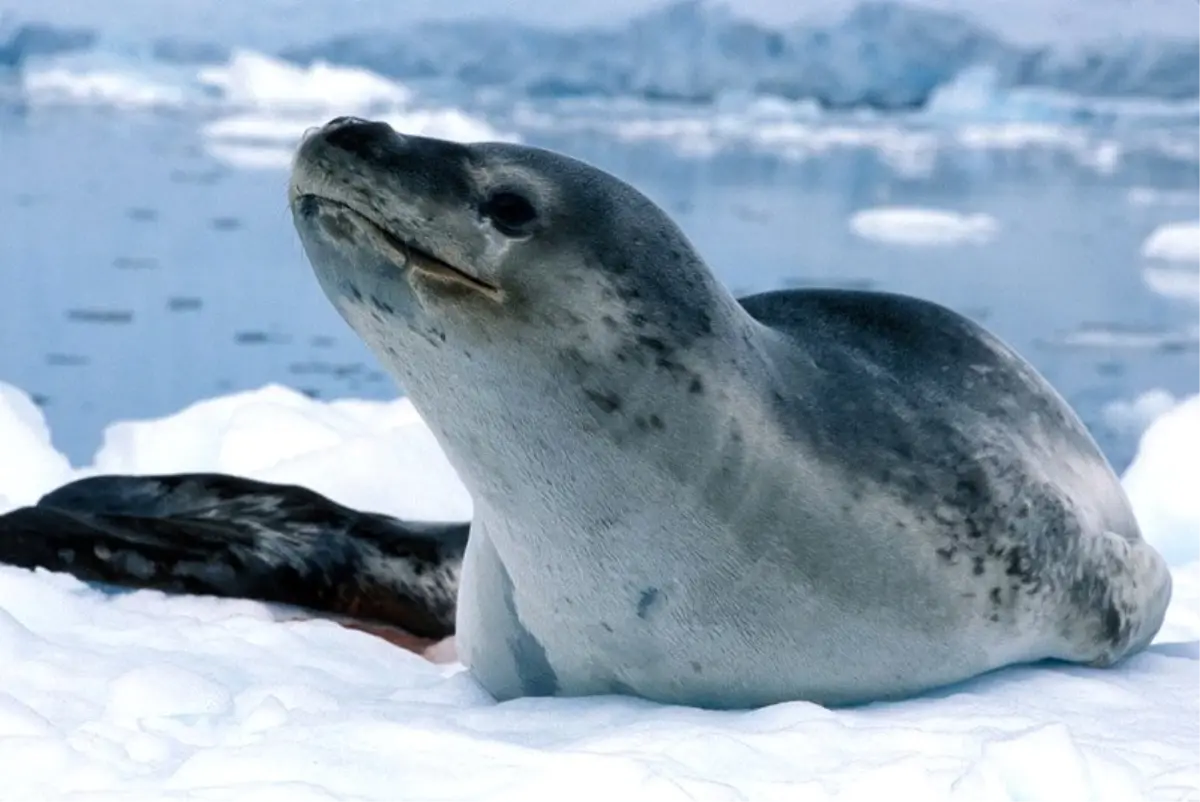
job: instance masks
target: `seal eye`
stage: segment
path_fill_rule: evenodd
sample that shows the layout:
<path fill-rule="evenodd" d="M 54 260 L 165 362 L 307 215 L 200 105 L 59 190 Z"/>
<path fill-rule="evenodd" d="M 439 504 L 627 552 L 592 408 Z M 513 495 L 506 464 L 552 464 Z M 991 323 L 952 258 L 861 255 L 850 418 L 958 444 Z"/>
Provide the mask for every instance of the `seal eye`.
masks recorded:
<path fill-rule="evenodd" d="M 537 213 L 530 201 L 521 195 L 510 191 L 499 191 L 492 194 L 481 206 L 481 213 L 488 218 L 496 229 L 508 236 L 518 236 L 524 234 L 528 225 L 536 219 Z"/>

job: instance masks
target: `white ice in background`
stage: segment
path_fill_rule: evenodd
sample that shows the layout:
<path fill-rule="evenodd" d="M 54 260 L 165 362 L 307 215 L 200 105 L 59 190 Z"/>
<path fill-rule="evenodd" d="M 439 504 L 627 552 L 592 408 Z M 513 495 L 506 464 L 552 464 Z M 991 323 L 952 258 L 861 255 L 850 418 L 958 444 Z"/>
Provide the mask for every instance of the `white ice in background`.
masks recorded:
<path fill-rule="evenodd" d="M 1160 295 L 1200 302 L 1200 221 L 1187 221 L 1161 225 L 1147 237 L 1141 248 L 1141 256 L 1143 260 L 1142 275 L 1148 287 Z"/>
<path fill-rule="evenodd" d="M 1196 685 L 1200 634 L 1200 565 L 1194 545 L 1200 528 L 1200 397 L 1173 406 L 1149 427 L 1125 482 L 1148 538 L 1174 558 L 1174 603 L 1154 646 L 1115 669 L 1053 665 L 1013 668 L 911 700 L 836 712 L 801 702 L 730 714 L 666 707 L 631 699 L 529 699 L 496 705 L 459 666 L 437 666 L 374 638 L 321 621 L 282 621 L 280 611 L 251 601 L 171 596 L 145 591 L 108 595 L 63 575 L 0 566 L 0 797 L 70 799 L 499 800 L 615 799 L 651 802 L 922 799 L 966 802 L 1187 799 L 1200 794 L 1200 688 Z M 161 419 L 113 424 L 93 467 L 137 473 L 159 470 L 219 470 L 306 484 L 348 503 L 389 512 L 439 512 L 448 520 L 470 512 L 464 492 L 408 402 L 315 401 L 279 386 L 261 390 L 211 399 Z M 50 448 L 40 411 L 18 389 L 0 386 L 0 496 L 29 498 L 37 475 L 45 492 L 64 479 L 65 461 Z"/>
<path fill-rule="evenodd" d="M 1141 253 L 1144 258 L 1187 263 L 1200 263 L 1200 221 L 1187 221 L 1162 225 L 1151 234 L 1142 245 Z"/>
<path fill-rule="evenodd" d="M 514 134 L 497 131 L 482 120 L 453 107 L 420 106 L 410 89 L 366 70 L 334 66 L 319 62 L 303 67 L 256 53 L 240 51 L 224 67 L 203 69 L 199 75 L 204 83 L 220 90 L 234 108 L 249 110 L 236 112 L 206 124 L 202 129 L 208 152 L 221 161 L 240 168 L 282 170 L 290 167 L 297 143 L 307 129 L 321 125 L 335 116 L 356 115 L 381 120 L 404 133 L 467 142 L 517 139 Z"/>
<path fill-rule="evenodd" d="M 350 109 L 359 109 L 406 104 L 413 100 L 412 92 L 397 83 L 365 70 L 332 66 L 323 62 L 316 62 L 306 68 L 251 51 L 239 50 L 233 53 L 228 63 L 217 67 L 202 67 L 198 73 L 199 82 L 218 91 L 226 102 L 237 107 L 308 111 L 314 109 L 326 109 L 333 105 Z"/>
<path fill-rule="evenodd" d="M 366 70 L 317 62 L 306 67 L 251 51 L 236 50 L 225 64 L 214 66 L 162 65 L 107 53 L 85 53 L 31 66 L 21 77 L 29 101 L 33 106 L 78 103 L 129 109 L 152 107 L 185 107 L 219 111 L 222 116 L 201 125 L 207 151 L 219 160 L 238 168 L 287 170 L 303 131 L 341 115 L 357 115 L 385 121 L 404 133 L 461 141 L 516 141 L 516 134 L 497 130 L 486 122 L 455 107 L 423 99 L 403 85 Z"/>
<path fill-rule="evenodd" d="M 158 81 L 132 69 L 118 67 L 102 68 L 80 71 L 56 66 L 46 69 L 29 71 L 24 77 L 24 88 L 34 104 L 74 103 L 88 105 L 113 106 L 126 109 L 148 107 L 178 107 L 188 102 L 186 89 L 176 84 Z"/>
<path fill-rule="evenodd" d="M 298 143 L 306 130 L 323 124 L 347 111 L 348 107 L 339 106 L 325 111 L 306 114 L 268 114 L 260 113 L 231 116 L 214 121 L 203 128 L 207 151 L 216 158 L 232 166 L 245 169 L 289 170 Z M 449 107 L 436 109 L 422 108 L 369 114 L 372 119 L 379 120 L 408 135 L 427 136 L 463 142 L 498 141 L 518 141 L 516 134 L 498 131 L 485 122 L 458 109 Z"/>
<path fill-rule="evenodd" d="M 1116 431 L 1140 434 L 1155 420 L 1178 404 L 1178 399 L 1168 391 L 1158 388 L 1148 391 L 1131 400 L 1117 400 L 1106 405 L 1102 412 L 1105 423 Z"/>
<path fill-rule="evenodd" d="M 1155 206 L 1173 206 L 1180 205 L 1191 206 L 1195 204 L 1197 199 L 1195 193 L 1175 190 L 1163 190 L 1150 187 L 1133 187 L 1128 191 L 1127 200 L 1131 205 L 1144 207 Z"/>
<path fill-rule="evenodd" d="M 995 237 L 999 229 L 997 221 L 989 215 L 980 213 L 969 214 L 948 210 L 913 207 L 878 207 L 859 211 L 850 216 L 848 223 L 851 232 L 862 238 L 883 243 L 906 246 L 947 246 L 967 244 L 985 244 Z"/>

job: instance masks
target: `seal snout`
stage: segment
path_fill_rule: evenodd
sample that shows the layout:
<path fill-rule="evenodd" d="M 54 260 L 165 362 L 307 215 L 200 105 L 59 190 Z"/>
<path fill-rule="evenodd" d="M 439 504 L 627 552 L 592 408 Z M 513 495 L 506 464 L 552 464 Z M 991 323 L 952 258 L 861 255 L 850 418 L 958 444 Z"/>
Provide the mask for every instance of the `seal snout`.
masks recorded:
<path fill-rule="evenodd" d="M 371 162 L 379 161 L 390 150 L 394 150 L 404 142 L 405 137 L 386 123 L 379 121 L 370 121 L 354 117 L 343 116 L 333 119 L 318 132 L 328 146 L 344 151 L 352 156 Z"/>

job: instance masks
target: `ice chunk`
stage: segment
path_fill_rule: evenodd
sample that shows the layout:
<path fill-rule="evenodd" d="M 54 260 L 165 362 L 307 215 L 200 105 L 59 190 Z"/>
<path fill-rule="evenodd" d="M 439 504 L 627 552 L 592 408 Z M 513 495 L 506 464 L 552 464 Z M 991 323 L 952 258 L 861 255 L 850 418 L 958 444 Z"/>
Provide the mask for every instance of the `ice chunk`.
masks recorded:
<path fill-rule="evenodd" d="M 849 226 L 852 232 L 862 238 L 890 244 L 910 246 L 939 246 L 987 243 L 995 237 L 999 228 L 997 221 L 986 213 L 966 214 L 955 211 L 912 207 L 880 207 L 860 211 L 851 216 Z"/>

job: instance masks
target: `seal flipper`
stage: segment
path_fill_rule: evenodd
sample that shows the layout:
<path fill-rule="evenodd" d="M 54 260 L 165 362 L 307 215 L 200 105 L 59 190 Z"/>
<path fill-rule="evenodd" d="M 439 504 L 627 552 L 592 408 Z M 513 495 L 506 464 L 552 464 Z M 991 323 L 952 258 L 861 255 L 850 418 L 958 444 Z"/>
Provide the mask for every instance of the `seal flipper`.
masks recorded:
<path fill-rule="evenodd" d="M 70 483 L 44 496 L 35 506 L 21 508 L 0 517 L 0 563 L 65 572 L 84 580 L 129 587 L 282 603 L 333 615 L 398 627 L 420 638 L 439 639 L 453 635 L 458 578 L 470 524 L 410 522 L 344 507 L 309 489 L 218 474 L 182 474 L 151 476 L 97 476 Z"/>

